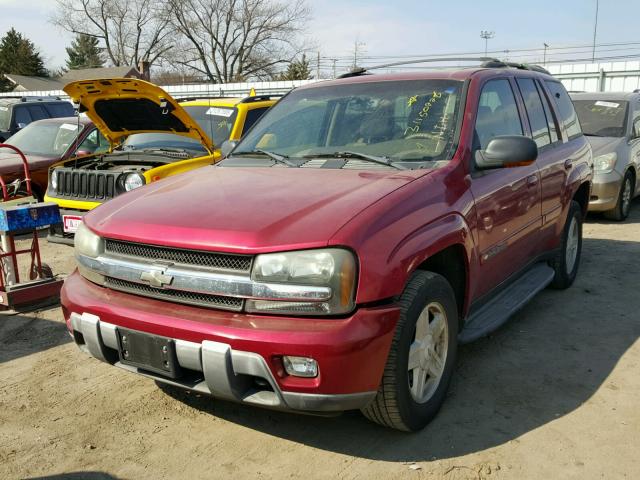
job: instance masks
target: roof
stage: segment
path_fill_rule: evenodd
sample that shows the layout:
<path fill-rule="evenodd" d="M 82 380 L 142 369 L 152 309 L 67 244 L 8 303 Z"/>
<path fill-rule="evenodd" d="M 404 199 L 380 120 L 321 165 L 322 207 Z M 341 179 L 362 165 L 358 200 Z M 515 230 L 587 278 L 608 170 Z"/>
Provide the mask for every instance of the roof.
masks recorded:
<path fill-rule="evenodd" d="M 93 80 L 107 78 L 124 78 L 131 77 L 140 78 L 140 72 L 135 67 L 129 66 L 120 66 L 118 67 L 92 68 L 84 69 L 70 70 L 60 77 L 60 81 L 64 84 L 74 81 L 83 80 Z"/>
<path fill-rule="evenodd" d="M 93 123 L 88 117 L 82 116 L 73 116 L 71 117 L 57 117 L 38 120 L 31 123 L 44 124 L 56 124 L 71 123 L 75 124 L 78 123 L 83 126 L 87 125 L 91 125 Z"/>
<path fill-rule="evenodd" d="M 628 92 L 590 92 L 588 93 L 570 93 L 571 98 L 577 100 L 601 100 L 608 101 L 606 100 L 616 101 L 614 100 L 623 101 L 628 101 L 636 99 L 640 99 L 640 93 Z"/>
<path fill-rule="evenodd" d="M 40 77 L 9 74 L 5 74 L 4 76 L 15 85 L 14 91 L 38 91 L 61 90 L 64 84 L 64 83 L 57 79 Z"/>
<path fill-rule="evenodd" d="M 18 97 L 8 96 L 6 97 L 0 97 L 0 104 L 7 106 L 20 103 L 22 104 L 27 103 L 45 103 L 49 104 L 54 103 L 69 103 L 67 100 L 63 100 L 58 97 L 37 97 L 33 96 Z"/>

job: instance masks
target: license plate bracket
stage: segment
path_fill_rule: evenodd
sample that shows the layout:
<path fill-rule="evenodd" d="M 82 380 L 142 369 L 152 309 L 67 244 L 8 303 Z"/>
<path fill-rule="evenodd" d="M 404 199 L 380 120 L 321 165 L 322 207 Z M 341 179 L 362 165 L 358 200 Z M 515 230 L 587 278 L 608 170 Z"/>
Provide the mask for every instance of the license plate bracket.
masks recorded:
<path fill-rule="evenodd" d="M 117 331 L 118 349 L 120 360 L 123 364 L 129 365 L 174 379 L 178 378 L 183 374 L 177 360 L 175 344 L 174 340 L 141 332 L 118 328 Z"/>
<path fill-rule="evenodd" d="M 62 214 L 63 226 L 63 231 L 66 233 L 76 233 L 78 226 L 82 220 L 82 216 L 74 215 L 66 215 Z"/>

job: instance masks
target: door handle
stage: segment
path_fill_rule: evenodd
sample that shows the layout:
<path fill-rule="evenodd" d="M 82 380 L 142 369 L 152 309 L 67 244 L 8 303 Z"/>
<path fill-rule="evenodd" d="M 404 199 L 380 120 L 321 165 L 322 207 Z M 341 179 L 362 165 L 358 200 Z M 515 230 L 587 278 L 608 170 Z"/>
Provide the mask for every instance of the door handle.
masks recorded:
<path fill-rule="evenodd" d="M 566 170 L 570 170 L 572 168 L 573 164 L 573 160 L 571 159 L 566 159 L 564 163 L 564 167 Z"/>
<path fill-rule="evenodd" d="M 527 177 L 527 186 L 532 187 L 538 184 L 538 176 L 536 175 L 529 175 L 531 176 Z"/>

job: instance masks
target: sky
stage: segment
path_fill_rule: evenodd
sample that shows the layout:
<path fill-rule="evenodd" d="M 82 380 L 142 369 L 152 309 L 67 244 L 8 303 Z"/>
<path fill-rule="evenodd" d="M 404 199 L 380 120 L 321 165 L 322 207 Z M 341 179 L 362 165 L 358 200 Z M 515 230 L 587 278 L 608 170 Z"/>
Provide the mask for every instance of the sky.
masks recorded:
<path fill-rule="evenodd" d="M 461 52 L 483 52 L 485 43 L 480 37 L 480 30 L 495 31 L 495 37 L 489 41 L 489 51 L 503 52 L 498 56 L 505 57 L 504 50 L 539 48 L 546 42 L 550 47 L 548 56 L 552 57 L 554 47 L 573 45 L 588 45 L 592 44 L 596 0 L 544 0 L 522 2 L 502 0 L 438 0 L 307 0 L 313 12 L 308 27 L 308 41 L 313 47 L 310 55 L 315 62 L 316 50 L 321 52 L 323 68 L 332 64 L 331 58 L 352 57 L 356 40 L 359 44 L 360 55 L 377 57 L 406 55 L 426 55 Z M 62 66 L 66 58 L 65 46 L 70 43 L 72 36 L 51 25 L 48 21 L 56 5 L 55 0 L 0 0 L 0 36 L 12 26 L 32 40 L 39 49 L 49 69 Z M 597 43 L 640 42 L 638 23 L 640 16 L 640 0 L 600 0 Z M 631 50 L 615 52 L 610 55 L 633 54 L 640 55 L 640 43 Z M 368 63 L 381 63 L 376 57 Z M 340 62 L 346 65 L 348 59 Z"/>

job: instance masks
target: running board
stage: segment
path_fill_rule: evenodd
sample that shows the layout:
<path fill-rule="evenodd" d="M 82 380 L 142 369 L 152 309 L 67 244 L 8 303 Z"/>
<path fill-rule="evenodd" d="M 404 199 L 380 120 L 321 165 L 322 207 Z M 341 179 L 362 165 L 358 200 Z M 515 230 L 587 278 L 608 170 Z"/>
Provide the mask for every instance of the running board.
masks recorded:
<path fill-rule="evenodd" d="M 552 282 L 554 275 L 554 270 L 547 265 L 542 263 L 533 267 L 523 275 L 519 279 L 497 295 L 488 303 L 483 306 L 478 310 L 466 321 L 465 326 L 458 337 L 459 343 L 467 343 L 488 335 L 506 322 L 511 316 L 525 305 L 538 293 Z"/>

